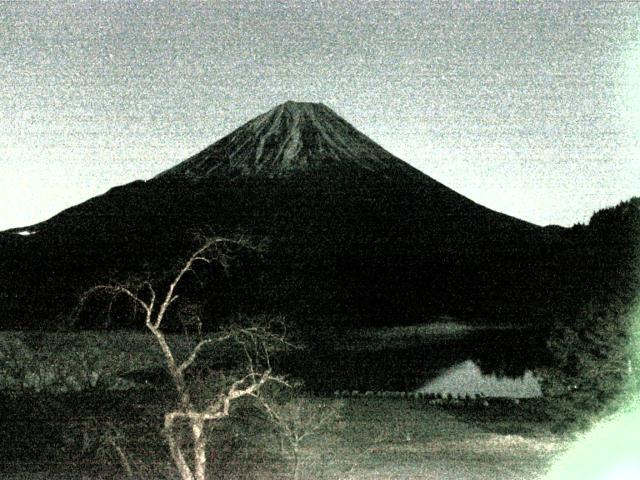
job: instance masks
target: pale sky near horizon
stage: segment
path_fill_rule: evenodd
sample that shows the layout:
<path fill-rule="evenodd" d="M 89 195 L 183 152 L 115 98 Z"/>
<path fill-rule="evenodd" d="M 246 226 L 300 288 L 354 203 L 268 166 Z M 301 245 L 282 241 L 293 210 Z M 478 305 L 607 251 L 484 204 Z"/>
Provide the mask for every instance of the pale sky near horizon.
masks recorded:
<path fill-rule="evenodd" d="M 322 102 L 388 150 L 434 178 L 483 205 L 538 224 L 586 222 L 594 211 L 640 193 L 640 2 L 537 1 L 533 2 L 292 1 L 212 2 L 102 2 L 92 1 L 0 2 L 0 230 L 36 223 L 119 184 L 152 176 L 190 156 L 253 117 L 286 100 Z"/>

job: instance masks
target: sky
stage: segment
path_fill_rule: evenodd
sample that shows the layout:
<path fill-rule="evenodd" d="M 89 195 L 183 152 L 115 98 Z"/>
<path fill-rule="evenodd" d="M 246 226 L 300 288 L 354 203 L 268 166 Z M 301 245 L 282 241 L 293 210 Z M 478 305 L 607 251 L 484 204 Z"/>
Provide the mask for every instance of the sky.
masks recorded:
<path fill-rule="evenodd" d="M 441 182 L 481 204 L 540 225 L 585 223 L 594 211 L 640 194 L 640 2 L 550 1 L 546 2 L 304 1 L 127 2 L 92 1 L 0 2 L 0 230 L 33 224 L 111 188 L 140 178 L 147 179 L 182 161 L 255 116 L 287 100 L 323 102 L 386 149 Z"/>

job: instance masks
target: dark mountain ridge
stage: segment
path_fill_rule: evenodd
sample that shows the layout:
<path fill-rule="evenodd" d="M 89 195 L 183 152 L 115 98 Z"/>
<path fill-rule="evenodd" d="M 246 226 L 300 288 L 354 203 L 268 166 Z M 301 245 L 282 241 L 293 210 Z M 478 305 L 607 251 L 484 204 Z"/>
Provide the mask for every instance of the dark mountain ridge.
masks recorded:
<path fill-rule="evenodd" d="M 79 293 L 96 283 L 142 277 L 162 278 L 193 246 L 194 230 L 229 236 L 239 232 L 267 241 L 264 254 L 240 253 L 229 277 L 215 274 L 214 291 L 191 285 L 194 301 L 203 302 L 211 320 L 238 311 L 253 313 L 285 313 L 300 319 L 336 316 L 348 324 L 415 323 L 437 314 L 449 314 L 473 320 L 532 322 L 544 319 L 557 293 L 545 287 L 557 284 L 559 258 L 565 246 L 564 229 L 546 229 L 484 208 L 396 158 L 323 105 L 287 102 L 254 119 L 194 156 L 150 180 L 126 184 L 69 209 L 38 225 L 0 233 L 1 254 L 0 301 L 6 314 L 4 325 L 25 327 L 53 323 L 56 315 L 64 317 L 76 305 Z M 36 232 L 26 236 L 15 235 L 20 230 Z"/>

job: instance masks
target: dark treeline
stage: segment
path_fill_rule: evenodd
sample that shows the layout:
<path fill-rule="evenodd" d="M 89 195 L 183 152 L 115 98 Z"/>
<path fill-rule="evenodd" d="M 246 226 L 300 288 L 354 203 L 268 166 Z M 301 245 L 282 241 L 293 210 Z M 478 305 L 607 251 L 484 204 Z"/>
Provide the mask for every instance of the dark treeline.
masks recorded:
<path fill-rule="evenodd" d="M 634 198 L 615 207 L 602 210 L 594 214 L 588 225 L 577 225 L 567 232 L 566 241 L 570 248 L 565 251 L 563 281 L 572 288 L 564 289 L 564 299 L 560 298 L 554 313 L 554 320 L 547 345 L 550 356 L 550 367 L 544 373 L 543 389 L 550 400 L 551 412 L 559 429 L 585 426 L 594 418 L 620 406 L 623 392 L 637 369 L 631 339 L 636 304 L 640 286 L 640 198 Z"/>

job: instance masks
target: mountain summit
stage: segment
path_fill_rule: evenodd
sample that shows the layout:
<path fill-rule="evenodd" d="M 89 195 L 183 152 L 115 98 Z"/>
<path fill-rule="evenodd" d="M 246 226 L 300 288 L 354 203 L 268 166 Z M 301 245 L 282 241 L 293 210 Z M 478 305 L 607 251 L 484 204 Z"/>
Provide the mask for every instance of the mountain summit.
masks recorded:
<path fill-rule="evenodd" d="M 296 171 L 338 166 L 362 168 L 372 171 L 384 171 L 392 166 L 404 163 L 363 134 L 329 108 L 322 104 L 287 101 L 258 116 L 199 153 L 158 176 L 179 176 L 198 179 L 225 172 L 233 174 L 279 176 Z"/>

